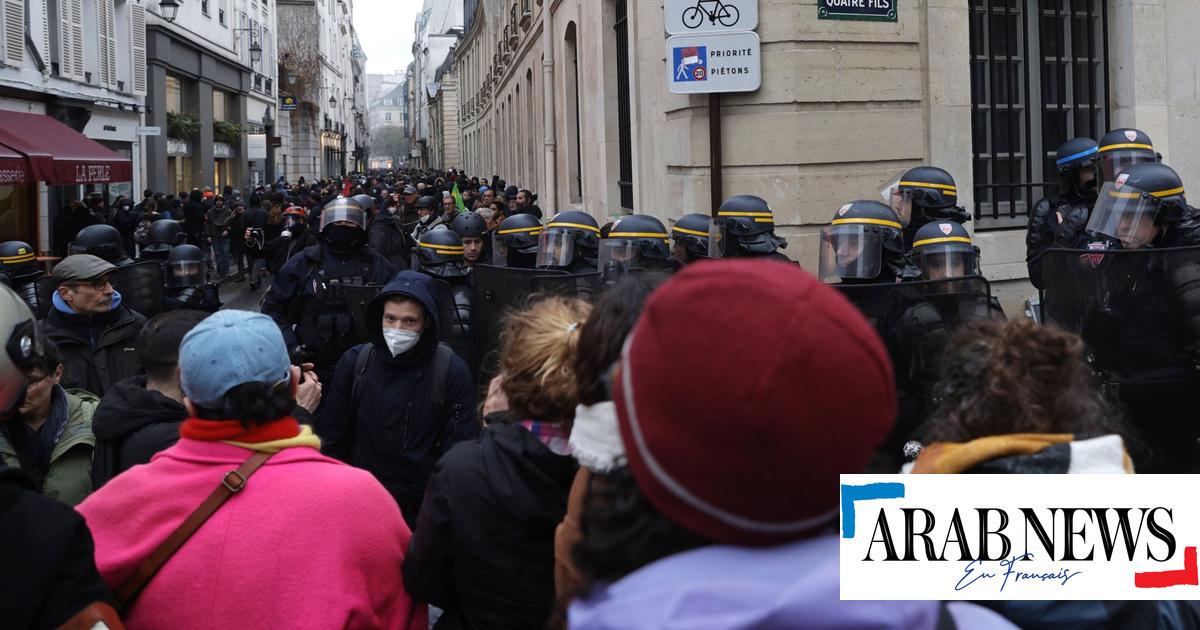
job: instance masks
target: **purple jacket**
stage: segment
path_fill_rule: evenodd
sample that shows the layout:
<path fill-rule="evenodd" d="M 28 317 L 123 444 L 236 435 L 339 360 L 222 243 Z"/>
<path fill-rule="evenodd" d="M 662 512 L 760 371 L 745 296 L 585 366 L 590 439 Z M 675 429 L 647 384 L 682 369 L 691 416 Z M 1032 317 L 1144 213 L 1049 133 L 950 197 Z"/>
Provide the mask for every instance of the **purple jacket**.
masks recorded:
<path fill-rule="evenodd" d="M 575 630 L 611 630 L 637 628 L 731 630 L 815 629 L 826 630 L 860 628 L 935 629 L 944 605 L 933 601 L 840 601 L 838 539 L 834 534 L 771 548 L 751 548 L 712 546 L 668 557 L 643 568 L 571 605 L 569 612 L 569 627 Z M 972 604 L 957 602 L 944 606 L 957 627 L 978 630 L 1008 630 L 1017 628 L 995 613 Z"/>

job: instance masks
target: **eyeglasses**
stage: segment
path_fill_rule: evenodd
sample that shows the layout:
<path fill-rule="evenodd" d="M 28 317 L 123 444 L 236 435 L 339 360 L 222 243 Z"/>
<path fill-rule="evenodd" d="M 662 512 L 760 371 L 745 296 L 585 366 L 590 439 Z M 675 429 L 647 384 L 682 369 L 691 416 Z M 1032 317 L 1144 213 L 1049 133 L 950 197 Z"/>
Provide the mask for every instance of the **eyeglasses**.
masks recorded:
<path fill-rule="evenodd" d="M 70 283 L 66 286 L 75 287 L 87 287 L 97 291 L 101 291 L 112 284 L 108 276 L 90 281 Z"/>

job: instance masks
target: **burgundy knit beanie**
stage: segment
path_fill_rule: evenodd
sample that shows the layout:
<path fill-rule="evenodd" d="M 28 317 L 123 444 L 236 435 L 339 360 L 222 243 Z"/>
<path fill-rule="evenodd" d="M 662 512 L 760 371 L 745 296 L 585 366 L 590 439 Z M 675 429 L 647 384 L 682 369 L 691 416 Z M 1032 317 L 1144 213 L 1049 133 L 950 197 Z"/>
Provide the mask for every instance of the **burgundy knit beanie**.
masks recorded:
<path fill-rule="evenodd" d="M 613 387 L 621 434 L 634 479 L 649 501 L 670 520 L 719 544 L 768 545 L 809 536 L 831 524 L 838 511 L 840 473 L 860 473 L 892 425 L 897 409 L 892 370 L 882 341 L 857 309 L 835 291 L 796 266 L 770 261 L 734 260 L 697 263 L 686 268 L 652 295 L 626 344 Z"/>

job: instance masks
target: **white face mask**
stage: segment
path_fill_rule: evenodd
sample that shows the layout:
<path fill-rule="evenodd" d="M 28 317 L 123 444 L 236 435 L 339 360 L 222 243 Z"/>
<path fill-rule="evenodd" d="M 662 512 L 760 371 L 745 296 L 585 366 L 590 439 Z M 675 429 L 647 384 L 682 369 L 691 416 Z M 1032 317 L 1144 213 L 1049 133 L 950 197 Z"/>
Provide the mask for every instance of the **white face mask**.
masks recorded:
<path fill-rule="evenodd" d="M 389 328 L 383 328 L 382 331 L 385 342 L 394 357 L 398 356 L 410 350 L 416 345 L 420 338 L 420 334 L 416 332 L 401 329 Z"/>

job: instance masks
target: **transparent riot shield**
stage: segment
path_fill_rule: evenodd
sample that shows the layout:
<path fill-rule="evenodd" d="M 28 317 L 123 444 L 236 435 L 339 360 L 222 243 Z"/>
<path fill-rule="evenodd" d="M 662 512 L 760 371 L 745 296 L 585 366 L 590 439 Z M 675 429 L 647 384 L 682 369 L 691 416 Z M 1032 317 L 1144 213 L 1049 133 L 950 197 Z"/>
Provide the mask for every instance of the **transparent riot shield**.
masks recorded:
<path fill-rule="evenodd" d="M 113 288 L 121 294 L 122 304 L 135 311 L 149 318 L 163 312 L 165 292 L 162 266 L 153 261 L 144 261 L 118 268 L 112 273 L 111 280 Z"/>
<path fill-rule="evenodd" d="M 473 290 L 472 309 L 473 329 L 479 366 L 477 372 L 483 384 L 497 373 L 499 338 L 503 317 L 510 311 L 524 307 L 535 292 L 534 279 L 538 277 L 550 277 L 569 274 L 548 270 L 530 269 L 476 265 L 472 271 Z"/>
<path fill-rule="evenodd" d="M 382 291 L 382 285 L 346 285 L 341 288 L 352 319 L 355 336 L 359 339 L 367 340 L 373 338 L 372 334 L 382 328 L 381 320 L 370 321 L 367 311 L 368 305 Z"/>

